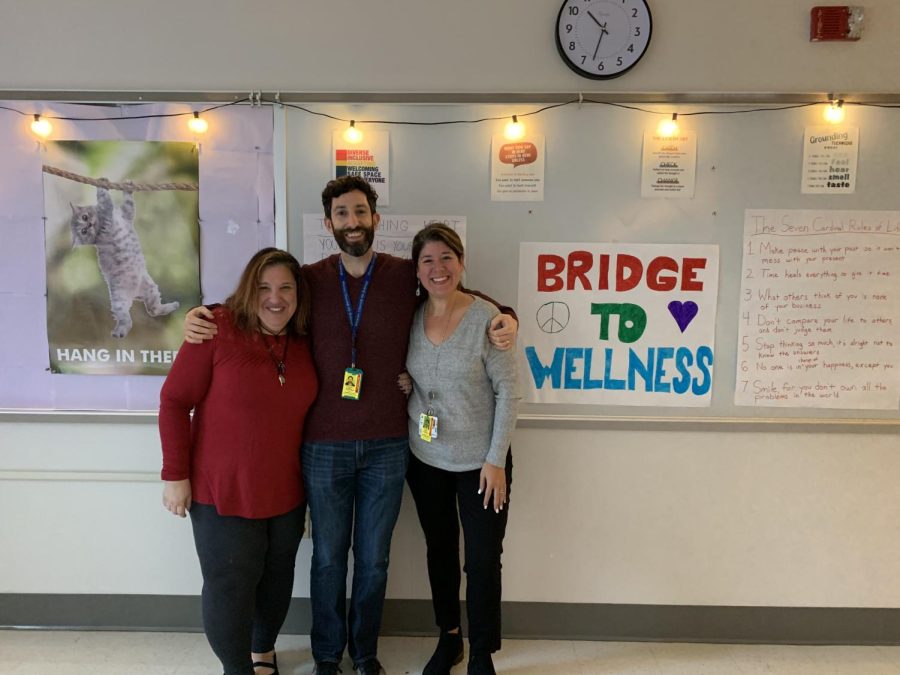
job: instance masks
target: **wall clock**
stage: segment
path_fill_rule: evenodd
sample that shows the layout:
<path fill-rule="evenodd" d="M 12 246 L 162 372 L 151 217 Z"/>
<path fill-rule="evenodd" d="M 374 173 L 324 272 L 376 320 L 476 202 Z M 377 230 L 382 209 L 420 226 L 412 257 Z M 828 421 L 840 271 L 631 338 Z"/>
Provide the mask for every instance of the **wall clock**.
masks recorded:
<path fill-rule="evenodd" d="M 564 62 L 573 70 L 581 76 L 594 79 L 608 79 L 620 76 L 632 68 L 643 56 L 649 44 L 652 30 L 652 18 L 646 0 L 564 0 L 558 16 L 556 30 L 556 44 Z"/>

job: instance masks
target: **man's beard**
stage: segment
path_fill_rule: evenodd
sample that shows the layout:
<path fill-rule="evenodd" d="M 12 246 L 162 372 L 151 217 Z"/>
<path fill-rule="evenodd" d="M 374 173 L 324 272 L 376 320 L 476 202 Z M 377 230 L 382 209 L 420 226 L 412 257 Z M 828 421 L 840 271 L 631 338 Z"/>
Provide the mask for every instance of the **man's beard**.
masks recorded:
<path fill-rule="evenodd" d="M 333 231 L 333 235 L 340 249 L 344 252 L 354 257 L 362 257 L 371 247 L 374 240 L 374 227 L 357 227 L 337 231 Z M 346 233 L 361 231 L 364 235 L 363 239 L 351 244 L 346 239 Z"/>

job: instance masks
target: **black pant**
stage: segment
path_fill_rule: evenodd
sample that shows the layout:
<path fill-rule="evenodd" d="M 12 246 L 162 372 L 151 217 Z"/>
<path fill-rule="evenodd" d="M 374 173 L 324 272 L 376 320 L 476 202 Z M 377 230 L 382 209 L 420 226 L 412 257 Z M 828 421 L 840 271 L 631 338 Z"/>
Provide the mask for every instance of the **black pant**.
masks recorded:
<path fill-rule="evenodd" d="M 250 519 L 233 516 L 220 516 L 214 507 L 194 502 L 190 511 L 195 543 L 203 576 L 202 603 L 204 631 L 214 652 L 223 664 L 225 675 L 254 675 L 250 652 L 263 653 L 272 650 L 289 608 L 293 584 L 295 560 L 304 527 L 306 504 L 302 505 L 289 513 L 266 519 Z"/>
<path fill-rule="evenodd" d="M 460 626 L 459 590 L 461 581 L 459 547 L 459 524 L 461 520 L 465 544 L 465 570 L 467 577 L 466 597 L 470 647 L 471 652 L 493 653 L 501 648 L 501 565 L 502 543 L 507 525 L 509 502 L 498 515 L 491 504 L 486 510 L 483 505 L 483 495 L 478 494 L 480 471 L 451 472 L 427 465 L 411 456 L 407 477 L 426 540 L 428 570 L 436 621 L 441 631 L 448 631 Z M 510 451 L 506 461 L 507 500 L 511 490 L 512 460 Z"/>

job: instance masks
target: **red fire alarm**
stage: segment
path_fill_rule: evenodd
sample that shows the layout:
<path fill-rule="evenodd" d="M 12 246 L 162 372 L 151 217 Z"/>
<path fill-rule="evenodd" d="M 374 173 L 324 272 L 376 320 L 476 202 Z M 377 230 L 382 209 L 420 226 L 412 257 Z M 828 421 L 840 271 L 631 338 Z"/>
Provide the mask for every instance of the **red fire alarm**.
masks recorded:
<path fill-rule="evenodd" d="M 859 40 L 861 36 L 864 11 L 862 7 L 844 6 L 816 6 L 811 9 L 810 41 L 852 41 Z"/>

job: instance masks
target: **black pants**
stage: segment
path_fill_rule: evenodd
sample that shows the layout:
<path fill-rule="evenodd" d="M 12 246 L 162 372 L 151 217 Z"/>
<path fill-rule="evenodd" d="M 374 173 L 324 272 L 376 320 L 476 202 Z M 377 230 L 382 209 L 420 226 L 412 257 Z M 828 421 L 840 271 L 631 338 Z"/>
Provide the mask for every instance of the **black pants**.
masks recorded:
<path fill-rule="evenodd" d="M 501 648 L 501 564 L 502 544 L 507 523 L 509 503 L 497 514 L 491 505 L 487 510 L 483 505 L 483 495 L 478 494 L 480 471 L 452 472 L 429 466 L 411 456 L 407 475 L 407 480 L 413 496 L 426 541 L 428 570 L 436 621 L 441 631 L 448 631 L 460 626 L 459 592 L 461 580 L 459 544 L 459 525 L 461 520 L 465 545 L 465 570 L 467 577 L 466 597 L 470 647 L 471 652 L 493 653 Z M 510 451 L 506 461 L 507 500 L 511 490 L 512 460 Z"/>
<path fill-rule="evenodd" d="M 290 604 L 294 575 L 295 558 L 303 532 L 306 508 L 305 504 L 286 514 L 266 519 L 250 519 L 233 516 L 219 516 L 214 506 L 193 503 L 190 512 L 194 538 L 203 577 L 202 602 L 204 631 L 214 652 L 223 664 L 225 675 L 254 675 L 250 652 L 264 653 L 273 649 Z"/>

